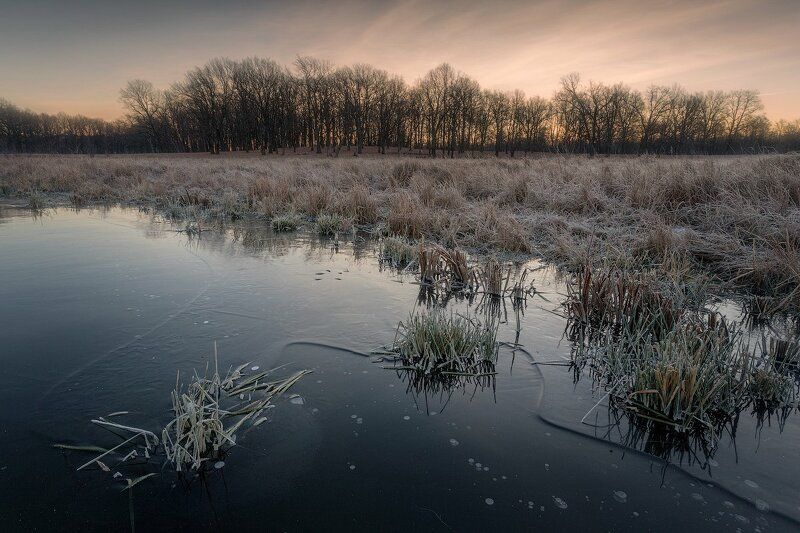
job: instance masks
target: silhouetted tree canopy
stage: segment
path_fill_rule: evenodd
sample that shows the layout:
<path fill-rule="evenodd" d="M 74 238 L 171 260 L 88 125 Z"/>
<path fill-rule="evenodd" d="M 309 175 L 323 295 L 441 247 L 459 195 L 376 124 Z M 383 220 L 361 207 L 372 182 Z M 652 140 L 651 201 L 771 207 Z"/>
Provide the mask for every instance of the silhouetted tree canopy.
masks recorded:
<path fill-rule="evenodd" d="M 164 91 L 143 80 L 130 80 L 119 94 L 127 113 L 124 119 L 112 122 L 80 116 L 37 114 L 0 99 L 0 151 L 79 153 L 256 151 L 271 153 L 304 148 L 336 156 L 344 149 L 359 155 L 369 145 L 384 153 L 391 150 L 453 157 L 463 154 L 495 153 L 513 156 L 519 152 L 545 151 L 600 154 L 708 154 L 798 150 L 800 146 L 800 121 L 769 123 L 758 93 L 752 90 L 689 92 L 678 86 L 652 86 L 641 92 L 622 84 L 585 83 L 577 73 L 565 76 L 552 98 L 528 97 L 521 91 L 506 92 L 483 90 L 475 80 L 445 64 L 439 65 L 413 84 L 364 63 L 338 68 L 328 62 L 300 56 L 290 68 L 264 58 L 253 57 L 238 61 L 218 57 L 188 72 L 183 79 Z"/>

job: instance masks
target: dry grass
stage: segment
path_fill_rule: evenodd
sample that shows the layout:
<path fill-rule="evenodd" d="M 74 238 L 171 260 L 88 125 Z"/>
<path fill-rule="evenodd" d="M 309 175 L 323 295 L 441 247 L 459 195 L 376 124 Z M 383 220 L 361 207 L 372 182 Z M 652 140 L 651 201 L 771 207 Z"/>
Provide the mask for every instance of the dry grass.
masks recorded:
<path fill-rule="evenodd" d="M 436 283 L 442 276 L 445 272 L 443 262 L 441 255 L 441 248 L 437 246 L 427 246 L 423 243 L 419 243 L 417 258 L 419 269 L 420 280 L 424 283 L 431 284 Z"/>
<path fill-rule="evenodd" d="M 479 270 L 478 277 L 485 293 L 491 296 L 502 296 L 504 287 L 503 280 L 504 280 L 502 264 L 496 258 L 492 257 L 486 261 L 484 266 Z"/>
<path fill-rule="evenodd" d="M 640 273 L 627 270 L 597 268 L 587 265 L 567 285 L 567 297 L 563 304 L 570 322 L 599 329 L 609 328 L 618 330 L 625 327 L 632 327 L 638 331 L 645 330 L 652 333 L 658 338 L 660 334 L 673 328 L 685 313 L 686 309 L 678 306 L 670 294 L 666 293 L 652 273 Z"/>
<path fill-rule="evenodd" d="M 101 201 L 151 205 L 177 216 L 277 216 L 290 211 L 312 219 L 333 213 L 356 224 L 382 224 L 394 235 L 437 242 L 449 248 L 458 246 L 472 251 L 524 255 L 534 254 L 573 268 L 592 258 L 609 258 L 626 264 L 660 262 L 663 257 L 682 250 L 698 267 L 715 276 L 725 287 L 775 299 L 773 308 L 799 308 L 800 302 L 800 155 L 735 157 L 615 158 L 559 157 L 513 160 L 439 160 L 380 157 L 351 159 L 311 158 L 244 158 L 129 156 L 96 157 L 60 156 L 13 156 L 0 158 L 0 194 L 39 205 L 43 200 L 84 205 Z"/>

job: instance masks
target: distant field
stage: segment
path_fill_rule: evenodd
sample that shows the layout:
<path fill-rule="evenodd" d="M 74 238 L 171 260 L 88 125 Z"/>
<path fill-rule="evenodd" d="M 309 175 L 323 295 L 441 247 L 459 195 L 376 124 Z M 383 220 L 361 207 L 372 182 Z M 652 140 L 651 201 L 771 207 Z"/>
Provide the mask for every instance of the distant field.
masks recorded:
<path fill-rule="evenodd" d="M 485 254 L 536 255 L 567 268 L 577 268 L 589 261 L 601 261 L 629 268 L 645 268 L 678 262 L 687 269 L 708 276 L 722 288 L 759 294 L 781 307 L 800 305 L 800 155 L 723 157 L 568 157 L 551 155 L 522 158 L 438 159 L 371 155 L 355 157 L 343 151 L 339 156 L 262 157 L 256 153 L 223 155 L 107 156 L 0 156 L 0 195 L 23 200 L 36 208 L 59 202 L 79 206 L 108 202 L 152 206 L 173 217 L 204 220 L 255 217 L 271 218 L 289 213 L 309 220 L 332 214 L 341 232 L 356 227 L 417 239 L 423 238 Z"/>

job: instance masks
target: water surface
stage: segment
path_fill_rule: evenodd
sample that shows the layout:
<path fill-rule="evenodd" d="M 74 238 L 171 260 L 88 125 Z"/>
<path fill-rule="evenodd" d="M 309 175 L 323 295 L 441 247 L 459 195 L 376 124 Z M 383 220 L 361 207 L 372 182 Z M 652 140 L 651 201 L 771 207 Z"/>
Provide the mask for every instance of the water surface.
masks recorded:
<path fill-rule="evenodd" d="M 275 236 L 267 226 L 253 222 L 212 229 L 192 238 L 154 215 L 133 210 L 52 210 L 34 218 L 27 210 L 0 209 L 0 432 L 0 521 L 12 530 L 123 530 L 130 527 L 131 513 L 139 530 L 408 530 L 459 531 L 576 528 L 592 530 L 791 530 L 800 514 L 797 417 L 759 424 L 745 412 L 734 439 L 726 438 L 713 457 L 672 457 L 670 465 L 626 441 L 623 428 L 608 424 L 608 408 L 586 378 L 574 383 L 571 371 L 560 364 L 570 356 L 562 318 L 555 314 L 562 288 L 551 272 L 537 271 L 535 285 L 545 298 L 530 298 L 521 321 L 520 351 L 502 347 L 495 387 L 455 389 L 448 395 L 409 391 L 403 377 L 368 358 L 369 351 L 392 340 L 398 322 L 420 306 L 420 289 L 411 276 L 381 266 L 376 243 L 361 237 L 336 243 L 304 234 Z M 313 369 L 291 390 L 303 399 L 280 398 L 267 423 L 243 431 L 222 468 L 188 484 L 154 461 L 136 468 L 161 474 L 134 487 L 130 500 L 123 483 L 100 469 L 75 471 L 90 455 L 53 449 L 53 443 L 113 446 L 120 439 L 88 421 L 115 411 L 131 411 L 119 421 L 158 431 L 170 418 L 170 392 L 179 373 L 205 369 L 217 341 L 221 365 L 234 366 L 250 361 L 262 368 Z M 515 341 L 515 321 L 509 304 L 499 340 Z M 453 310 L 477 312 L 476 304 L 455 299 L 447 304 Z"/>

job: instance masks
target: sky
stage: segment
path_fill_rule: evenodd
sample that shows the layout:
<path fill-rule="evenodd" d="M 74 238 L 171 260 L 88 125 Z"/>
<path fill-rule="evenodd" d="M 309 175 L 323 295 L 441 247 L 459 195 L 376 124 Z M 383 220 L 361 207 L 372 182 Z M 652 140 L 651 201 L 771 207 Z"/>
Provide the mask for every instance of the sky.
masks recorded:
<path fill-rule="evenodd" d="M 271 1 L 237 0 L 140 0 L 132 3 L 103 0 L 0 0 L 0 96 L 22 107 L 52 113 L 61 111 L 111 119 L 124 115 L 117 95 L 128 79 L 144 78 L 163 88 L 182 78 L 186 71 L 214 57 L 241 58 L 254 55 L 268 57 L 288 66 L 299 55 L 310 55 L 339 64 L 368 63 L 404 77 L 410 84 L 443 61 L 476 79 L 485 88 L 505 90 L 522 89 L 529 95 L 552 96 L 562 76 L 577 71 L 583 78 L 610 83 L 623 82 L 641 90 L 652 84 L 679 84 L 690 90 L 759 89 L 769 118 L 800 119 L 800 0 L 620 0 L 567 0 L 551 1 L 517 0 Z"/>

